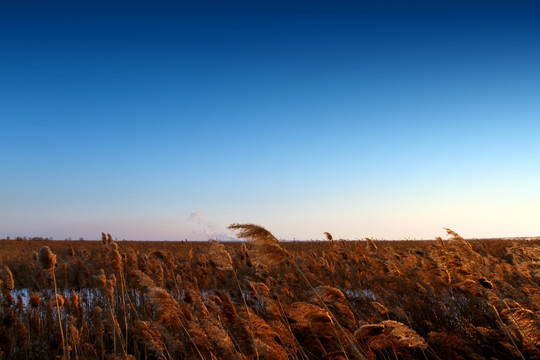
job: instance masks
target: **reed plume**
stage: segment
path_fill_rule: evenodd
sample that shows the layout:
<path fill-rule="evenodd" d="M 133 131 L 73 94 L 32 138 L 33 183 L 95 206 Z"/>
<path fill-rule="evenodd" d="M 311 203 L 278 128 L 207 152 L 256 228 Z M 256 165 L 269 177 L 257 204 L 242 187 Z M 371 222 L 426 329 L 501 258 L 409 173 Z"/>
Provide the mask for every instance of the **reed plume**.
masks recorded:
<path fill-rule="evenodd" d="M 354 336 L 358 341 L 370 338 L 382 334 L 385 328 L 385 326 L 381 324 L 366 324 L 368 325 L 363 325 L 354 332 Z"/>
<path fill-rule="evenodd" d="M 164 353 L 165 349 L 165 344 L 158 328 L 156 325 L 148 321 L 137 320 L 135 325 L 136 337 L 138 339 L 150 350 L 160 359 L 167 359 Z"/>
<path fill-rule="evenodd" d="M 233 270 L 233 266 L 231 257 L 229 253 L 223 244 L 221 244 L 215 240 L 212 240 L 210 245 L 209 254 L 213 263 L 214 263 L 219 270 L 225 271 L 229 270 Z"/>
<path fill-rule="evenodd" d="M 371 325 L 363 330 L 359 330 L 357 336 L 359 337 L 368 332 L 375 334 L 373 339 L 370 342 L 370 347 L 375 349 L 394 348 L 399 348 L 401 347 L 426 349 L 428 345 L 425 340 L 412 329 L 403 323 L 391 320 L 386 320 L 379 323 L 380 324 Z"/>
<path fill-rule="evenodd" d="M 280 246 L 280 242 L 267 230 L 261 226 L 253 224 L 232 224 L 227 228 L 234 230 L 238 230 L 238 237 L 248 239 L 250 243 L 254 245 L 253 252 L 253 256 L 252 260 L 255 264 L 273 266 L 278 265 L 285 261 L 290 256 L 288 252 Z"/>
<path fill-rule="evenodd" d="M 443 226 L 443 228 L 447 233 L 451 240 L 454 240 L 459 241 L 459 240 L 463 241 L 464 239 L 456 232 L 448 228 L 444 228 Z"/>
<path fill-rule="evenodd" d="M 29 302 L 30 306 L 34 308 L 38 308 L 40 304 L 41 300 L 40 294 L 33 292 L 29 294 Z"/>
<path fill-rule="evenodd" d="M 39 250 L 38 255 L 38 262 L 42 270 L 46 271 L 53 270 L 56 264 L 56 255 L 52 253 L 52 252 L 48 246 L 44 246 Z"/>
<path fill-rule="evenodd" d="M 181 327 L 181 322 L 179 317 L 180 311 L 178 304 L 172 295 L 164 289 L 157 287 L 153 287 L 148 289 L 147 293 L 149 297 L 151 303 L 155 306 L 156 310 L 156 314 L 158 322 L 168 328 L 176 329 Z"/>
<path fill-rule="evenodd" d="M 132 276 L 136 277 L 139 286 L 145 291 L 150 288 L 152 288 L 156 286 L 155 282 L 147 275 L 143 272 L 139 270 L 135 270 L 133 271 L 132 272 Z"/>
<path fill-rule="evenodd" d="M 10 291 L 14 289 L 15 286 L 14 283 L 13 275 L 11 271 L 8 266 L 4 265 L 3 270 L 3 287 Z"/>
<path fill-rule="evenodd" d="M 372 302 L 371 305 L 376 309 L 379 314 L 384 315 L 388 315 L 390 312 L 390 310 L 384 305 L 378 302 Z"/>
<path fill-rule="evenodd" d="M 523 345 L 530 350 L 535 350 L 539 355 L 540 339 L 540 317 L 538 313 L 522 307 L 515 308 L 506 308 L 501 312 L 509 321 L 512 325 L 515 335 L 521 335 L 523 338 Z"/>
<path fill-rule="evenodd" d="M 351 329 L 355 327 L 356 323 L 354 315 L 347 303 L 347 301 L 342 291 L 336 288 L 324 285 L 315 288 L 315 294 L 317 295 L 314 299 L 315 304 L 322 301 L 328 308 L 336 318 L 340 324 L 345 326 L 346 328 Z"/>
<path fill-rule="evenodd" d="M 266 359 L 285 360 L 289 359 L 288 354 L 282 345 L 280 335 L 286 335 L 277 333 L 267 322 L 257 315 L 250 309 L 246 310 L 250 313 L 246 315 L 250 317 L 254 330 L 255 336 L 254 343 L 258 356 L 262 359 Z"/>
<path fill-rule="evenodd" d="M 440 237 L 436 237 L 435 239 L 437 242 L 438 246 L 442 247 L 440 248 L 445 248 L 446 246 L 442 238 Z"/>
<path fill-rule="evenodd" d="M 375 253 L 377 252 L 378 248 L 374 240 L 370 238 L 366 238 L 366 240 L 368 243 L 368 249 Z"/>
<path fill-rule="evenodd" d="M 110 243 L 108 246 L 108 259 L 107 259 L 109 263 L 115 272 L 116 274 L 121 275 L 123 267 L 123 264 L 122 257 L 118 250 L 118 245 L 115 243 Z"/>
<path fill-rule="evenodd" d="M 278 241 L 268 230 L 261 226 L 253 224 L 245 224 L 233 223 L 228 228 L 233 230 L 237 230 L 239 238 L 245 238 L 251 241 L 262 240 L 267 240 L 271 241 L 278 242 Z"/>

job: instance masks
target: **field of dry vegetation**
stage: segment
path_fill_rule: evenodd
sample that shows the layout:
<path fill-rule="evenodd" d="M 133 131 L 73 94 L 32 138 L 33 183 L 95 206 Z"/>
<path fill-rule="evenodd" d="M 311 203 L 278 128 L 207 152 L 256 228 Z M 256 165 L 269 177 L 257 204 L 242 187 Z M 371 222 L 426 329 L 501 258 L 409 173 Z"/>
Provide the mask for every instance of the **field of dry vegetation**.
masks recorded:
<path fill-rule="evenodd" d="M 116 242 L 104 234 L 103 241 L 0 241 L 0 359 L 358 359 L 540 359 L 540 240 L 490 240 L 466 241 L 449 229 L 449 240 L 421 241 L 357 241 L 279 242 L 266 229 L 250 224 L 231 226 L 245 242 L 228 243 L 208 242 Z"/>

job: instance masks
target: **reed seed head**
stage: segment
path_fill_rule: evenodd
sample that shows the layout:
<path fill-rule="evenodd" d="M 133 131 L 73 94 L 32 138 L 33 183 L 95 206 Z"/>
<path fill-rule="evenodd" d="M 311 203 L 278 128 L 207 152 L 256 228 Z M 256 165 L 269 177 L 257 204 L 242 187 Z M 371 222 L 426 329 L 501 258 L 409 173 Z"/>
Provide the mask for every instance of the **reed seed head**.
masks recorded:
<path fill-rule="evenodd" d="M 12 273 L 9 268 L 5 265 L 4 266 L 4 271 L 3 277 L 4 283 L 4 287 L 9 290 L 13 290 L 14 288 L 14 281 Z"/>
<path fill-rule="evenodd" d="M 44 246 L 39 250 L 38 255 L 38 261 L 40 265 L 41 269 L 45 271 L 54 269 L 54 268 L 56 264 L 56 255 L 52 253 L 52 252 L 48 246 Z"/>

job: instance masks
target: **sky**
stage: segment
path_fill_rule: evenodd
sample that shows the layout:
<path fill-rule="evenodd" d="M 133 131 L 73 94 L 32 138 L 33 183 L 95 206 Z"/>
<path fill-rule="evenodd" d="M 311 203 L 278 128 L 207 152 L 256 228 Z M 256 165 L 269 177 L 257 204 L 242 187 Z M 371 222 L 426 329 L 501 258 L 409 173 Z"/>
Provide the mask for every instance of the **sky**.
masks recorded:
<path fill-rule="evenodd" d="M 226 240 L 235 237 L 226 227 L 232 223 L 254 223 L 264 226 L 280 239 L 322 239 L 326 230 L 339 239 L 431 239 L 445 235 L 444 226 L 466 237 L 540 236 L 540 3 L 520 1 L 224 1 L 0 1 L 0 238 L 22 236 L 98 239 L 102 231 L 120 239 L 143 240 Z"/>

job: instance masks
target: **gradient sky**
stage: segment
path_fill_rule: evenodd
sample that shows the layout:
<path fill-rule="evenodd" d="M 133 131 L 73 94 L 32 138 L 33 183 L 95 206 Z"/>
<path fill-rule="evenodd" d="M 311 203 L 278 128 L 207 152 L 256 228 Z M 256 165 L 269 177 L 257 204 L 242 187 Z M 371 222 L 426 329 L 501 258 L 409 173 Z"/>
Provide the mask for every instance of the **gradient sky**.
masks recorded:
<path fill-rule="evenodd" d="M 466 237 L 540 236 L 540 3 L 513 1 L 348 2 L 344 1 L 192 1 L 94 1 L 17 1 L 0 1 L 0 235 L 98 239 L 103 230 L 120 239 L 228 239 L 232 234 L 224 229 L 233 222 L 253 222 L 264 226 L 281 239 L 321 239 L 325 230 L 340 238 L 432 238 L 446 234 L 441 227 L 449 227 Z"/>

